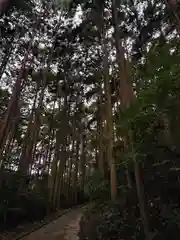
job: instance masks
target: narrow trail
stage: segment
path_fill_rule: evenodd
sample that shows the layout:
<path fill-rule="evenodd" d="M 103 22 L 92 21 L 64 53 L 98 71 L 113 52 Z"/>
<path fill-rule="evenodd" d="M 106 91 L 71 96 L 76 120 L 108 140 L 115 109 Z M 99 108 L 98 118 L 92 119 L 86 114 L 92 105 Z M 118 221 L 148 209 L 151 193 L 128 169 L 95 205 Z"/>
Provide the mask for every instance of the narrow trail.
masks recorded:
<path fill-rule="evenodd" d="M 79 222 L 82 215 L 83 209 L 84 208 L 81 208 L 73 210 L 72 211 L 64 215 L 47 225 L 34 232 L 23 238 L 21 239 L 24 240 L 78 240 Z"/>

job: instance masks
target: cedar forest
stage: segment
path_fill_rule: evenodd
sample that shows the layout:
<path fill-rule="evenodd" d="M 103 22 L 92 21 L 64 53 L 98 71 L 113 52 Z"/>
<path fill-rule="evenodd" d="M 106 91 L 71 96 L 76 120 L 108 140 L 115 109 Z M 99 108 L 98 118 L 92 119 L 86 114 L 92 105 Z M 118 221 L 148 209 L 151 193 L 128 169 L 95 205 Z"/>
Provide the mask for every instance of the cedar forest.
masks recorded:
<path fill-rule="evenodd" d="M 70 207 L 91 201 L 81 220 L 79 236 L 81 240 L 110 239 L 165 240 L 180 239 L 180 114 L 180 44 L 179 40 L 180 22 L 180 5 L 178 0 L 86 0 L 53 1 L 42 0 L 5 0 L 0 2 L 0 114 L 0 231 L 11 229 L 26 221 L 31 222 L 40 220 L 58 209 Z"/>

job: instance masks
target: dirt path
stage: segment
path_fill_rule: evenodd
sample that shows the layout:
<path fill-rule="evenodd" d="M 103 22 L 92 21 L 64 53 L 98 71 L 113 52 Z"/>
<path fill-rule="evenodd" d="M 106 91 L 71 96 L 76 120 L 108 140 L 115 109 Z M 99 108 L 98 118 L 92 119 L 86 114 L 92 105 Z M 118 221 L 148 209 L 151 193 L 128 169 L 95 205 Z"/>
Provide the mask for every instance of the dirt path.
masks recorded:
<path fill-rule="evenodd" d="M 82 208 L 78 209 L 72 210 L 73 211 L 62 216 L 56 220 L 38 230 L 23 238 L 21 239 L 24 240 L 78 240 L 78 236 L 77 236 L 79 229 L 79 221 L 82 215 L 82 213 L 83 209 Z"/>

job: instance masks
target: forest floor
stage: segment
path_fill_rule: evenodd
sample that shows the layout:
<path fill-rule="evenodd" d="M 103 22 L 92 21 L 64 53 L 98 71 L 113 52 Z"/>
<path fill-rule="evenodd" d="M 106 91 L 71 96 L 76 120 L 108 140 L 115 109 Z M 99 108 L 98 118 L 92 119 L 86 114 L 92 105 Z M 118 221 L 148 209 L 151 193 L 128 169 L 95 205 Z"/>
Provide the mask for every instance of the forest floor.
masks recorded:
<path fill-rule="evenodd" d="M 53 221 L 47 225 L 32 233 L 27 236 L 22 238 L 22 240 L 69 240 L 78 240 L 79 224 L 80 219 L 82 215 L 83 209 L 84 208 L 77 208 L 79 209 L 75 209 L 68 213 Z"/>

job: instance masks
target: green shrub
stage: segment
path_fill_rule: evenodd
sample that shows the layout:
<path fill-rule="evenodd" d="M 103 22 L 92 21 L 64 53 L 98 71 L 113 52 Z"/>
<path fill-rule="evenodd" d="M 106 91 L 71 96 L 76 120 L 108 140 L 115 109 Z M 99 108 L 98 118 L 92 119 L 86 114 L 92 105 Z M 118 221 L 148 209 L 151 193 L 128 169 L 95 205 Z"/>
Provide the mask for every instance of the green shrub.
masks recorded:
<path fill-rule="evenodd" d="M 138 208 L 137 206 L 133 206 L 129 205 L 129 207 L 123 207 L 118 201 L 115 205 L 110 202 L 106 202 L 102 204 L 96 203 L 92 204 L 85 212 L 80 222 L 80 240 L 84 240 L 86 239 L 91 240 L 98 239 L 96 240 L 117 239 L 124 239 L 129 240 L 133 239 L 144 240 L 144 235 L 143 230 L 141 224 Z"/>
<path fill-rule="evenodd" d="M 88 197 L 92 200 L 103 199 L 108 199 L 110 194 L 109 189 L 109 181 L 104 178 L 104 176 L 103 172 L 99 170 L 95 170 L 92 176 L 90 177 L 85 185 L 84 190 L 85 195 L 90 196 Z"/>
<path fill-rule="evenodd" d="M 42 219 L 45 215 L 48 204 L 47 197 L 44 192 L 39 189 L 24 188 L 20 189 L 19 186 L 19 182 L 22 181 L 18 173 L 11 171 L 5 171 L 1 173 L 1 177 L 0 198 L 0 228 L 1 230 L 14 227 L 23 222 L 24 223 L 30 221 L 34 221 Z"/>
<path fill-rule="evenodd" d="M 166 208 L 161 215 L 162 215 L 162 220 L 161 220 L 163 227 L 161 235 L 161 239 L 164 240 L 170 240 L 168 239 L 179 240 L 180 238 L 180 209 L 174 208 L 173 210 L 170 205 L 165 207 Z"/>

